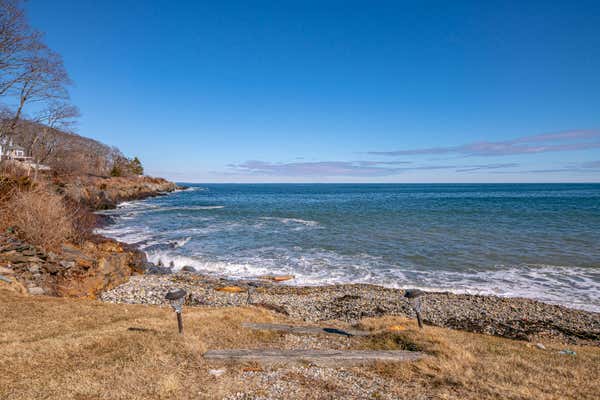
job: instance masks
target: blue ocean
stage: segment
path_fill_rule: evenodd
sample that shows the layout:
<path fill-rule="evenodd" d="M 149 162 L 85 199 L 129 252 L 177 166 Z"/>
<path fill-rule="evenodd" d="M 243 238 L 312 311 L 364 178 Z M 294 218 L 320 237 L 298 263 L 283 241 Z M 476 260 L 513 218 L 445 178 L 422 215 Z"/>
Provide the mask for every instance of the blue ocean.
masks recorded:
<path fill-rule="evenodd" d="M 314 285 L 337 283 L 370 283 L 393 287 L 415 287 L 434 290 L 531 298 L 587 310 L 600 311 L 600 184 L 191 184 L 188 189 L 165 196 L 121 204 L 118 209 L 104 212 L 113 217 L 110 225 L 100 230 L 102 234 L 136 245 L 146 252 L 150 261 L 179 269 L 188 264 L 201 273 L 232 277 L 254 277 L 266 274 L 292 274 L 297 278 L 289 284 Z"/>

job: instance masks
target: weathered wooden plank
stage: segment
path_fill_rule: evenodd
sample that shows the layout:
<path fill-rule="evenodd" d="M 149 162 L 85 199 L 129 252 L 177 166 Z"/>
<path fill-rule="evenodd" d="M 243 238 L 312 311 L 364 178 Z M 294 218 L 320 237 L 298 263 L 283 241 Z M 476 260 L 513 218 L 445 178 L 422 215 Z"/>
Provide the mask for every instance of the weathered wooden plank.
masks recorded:
<path fill-rule="evenodd" d="M 354 330 L 352 329 L 344 330 L 336 328 L 313 326 L 298 326 L 282 324 L 260 323 L 242 323 L 242 327 L 258 330 L 272 330 L 300 334 L 334 334 L 346 336 L 367 336 L 373 333 L 368 331 Z"/>
<path fill-rule="evenodd" d="M 229 350 L 209 350 L 202 356 L 206 359 L 211 361 L 234 362 L 255 362 L 263 364 L 277 364 L 310 363 L 323 366 L 344 366 L 368 363 L 377 361 L 382 362 L 408 362 L 418 360 L 425 356 L 423 353 L 400 350 L 383 350 L 379 351 L 361 350 L 280 350 L 258 349 L 254 350 L 246 349 L 231 349 Z"/>

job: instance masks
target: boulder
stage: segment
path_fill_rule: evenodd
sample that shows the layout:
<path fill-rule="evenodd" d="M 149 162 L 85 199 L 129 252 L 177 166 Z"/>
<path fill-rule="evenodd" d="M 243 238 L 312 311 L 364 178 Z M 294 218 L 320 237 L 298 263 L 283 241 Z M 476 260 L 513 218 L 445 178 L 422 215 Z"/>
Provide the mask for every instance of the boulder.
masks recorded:
<path fill-rule="evenodd" d="M 31 272 L 33 274 L 39 273 L 40 271 L 40 266 L 37 264 L 30 264 L 28 268 L 29 272 Z"/>
<path fill-rule="evenodd" d="M 62 267 L 66 269 L 72 268 L 75 267 L 76 263 L 75 261 L 60 260 L 58 264 Z M 86 261 L 86 263 L 84 265 L 88 263 Z M 89 259 L 92 261 L 94 260 Z M 91 266 L 91 261 L 90 264 Z"/>
<path fill-rule="evenodd" d="M 107 290 L 126 282 L 132 274 L 143 272 L 147 262 L 144 253 L 109 239 L 96 239 L 96 242 L 86 242 L 81 247 L 68 244 L 63 245 L 60 253 L 46 253 L 39 249 L 25 244 L 13 237 L 0 234 L 0 244 L 5 248 L 11 247 L 8 252 L 0 252 L 0 265 L 12 265 L 11 268 L 2 267 L 5 275 L 11 275 L 20 282 L 31 288 L 30 293 L 37 295 L 41 294 L 58 296 L 95 298 L 100 292 Z"/>
<path fill-rule="evenodd" d="M 43 295 L 45 294 L 45 290 L 43 288 L 39 287 L 29 287 L 28 290 L 29 294 L 34 295 Z"/>
<path fill-rule="evenodd" d="M 86 253 L 80 252 L 74 260 L 75 264 L 57 276 L 56 285 L 57 295 L 71 297 L 82 297 L 95 298 L 100 292 L 111 289 L 123 283 L 127 282 L 132 274 L 143 272 L 146 261 L 144 254 L 136 250 L 125 250 L 117 241 L 101 242 L 92 248 L 88 243 L 86 247 Z M 69 255 L 75 255 L 72 250 Z"/>

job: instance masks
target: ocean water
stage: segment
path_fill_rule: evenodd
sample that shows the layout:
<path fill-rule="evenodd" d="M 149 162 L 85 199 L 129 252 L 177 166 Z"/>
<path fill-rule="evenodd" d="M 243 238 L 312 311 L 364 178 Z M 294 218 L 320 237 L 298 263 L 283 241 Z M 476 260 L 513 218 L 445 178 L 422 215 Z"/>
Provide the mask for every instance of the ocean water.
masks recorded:
<path fill-rule="evenodd" d="M 600 312 L 600 184 L 215 184 L 193 185 L 188 189 L 166 196 L 121 204 L 118 209 L 103 212 L 113 217 L 114 223 L 100 230 L 102 234 L 137 245 L 146 252 L 150 261 L 173 265 L 176 270 L 188 264 L 203 273 L 232 277 L 254 277 L 264 274 L 293 274 L 297 278 L 290 284 L 370 283 L 393 287 L 416 287 L 425 289 L 524 297 Z"/>

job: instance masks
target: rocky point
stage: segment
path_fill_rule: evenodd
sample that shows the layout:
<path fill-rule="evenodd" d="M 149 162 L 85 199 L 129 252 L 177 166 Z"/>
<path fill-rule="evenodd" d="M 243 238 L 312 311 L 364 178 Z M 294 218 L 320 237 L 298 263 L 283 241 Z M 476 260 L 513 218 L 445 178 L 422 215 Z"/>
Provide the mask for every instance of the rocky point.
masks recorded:
<path fill-rule="evenodd" d="M 145 255 L 139 251 L 112 240 L 102 238 L 95 242 L 87 241 L 81 246 L 64 244 L 60 251 L 52 252 L 31 245 L 9 235 L 1 235 L 0 240 L 0 277 L 0 284 L 6 285 L 20 292 L 26 292 L 32 295 L 42 295 L 95 298 L 100 292 L 113 288 L 127 281 L 132 274 L 143 272 L 146 261 Z"/>

